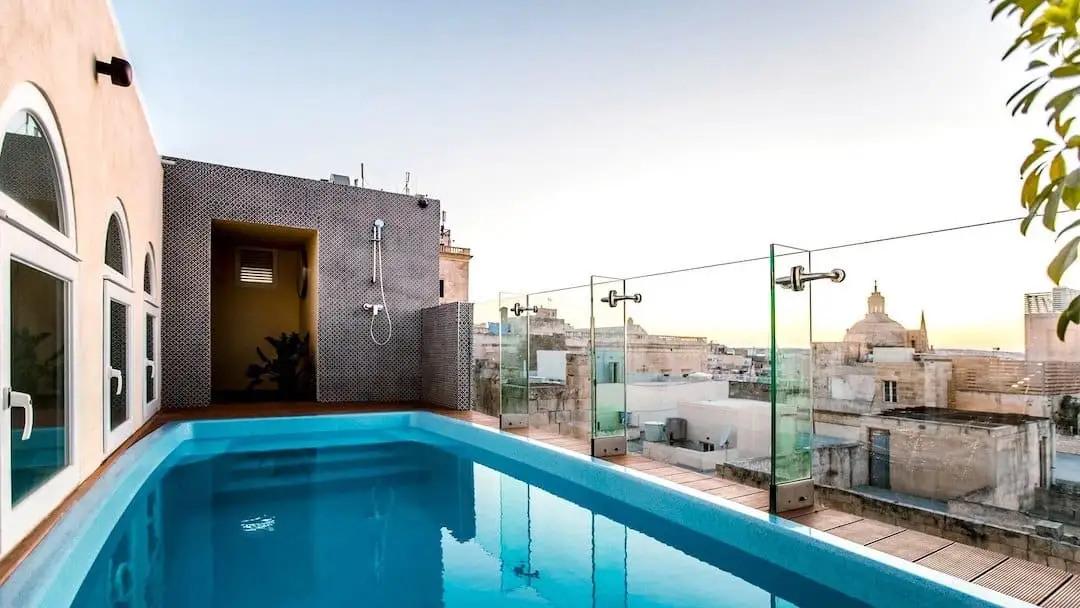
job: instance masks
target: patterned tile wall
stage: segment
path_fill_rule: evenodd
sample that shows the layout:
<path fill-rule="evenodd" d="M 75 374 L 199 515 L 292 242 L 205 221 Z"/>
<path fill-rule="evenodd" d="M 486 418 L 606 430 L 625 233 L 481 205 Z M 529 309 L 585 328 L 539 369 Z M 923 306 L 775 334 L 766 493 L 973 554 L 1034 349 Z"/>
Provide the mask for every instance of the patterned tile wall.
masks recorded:
<path fill-rule="evenodd" d="M 469 410 L 472 406 L 472 345 L 473 303 L 458 302 L 422 309 L 422 399 L 425 403 L 457 410 Z"/>
<path fill-rule="evenodd" d="M 211 401 L 210 278 L 211 222 L 218 219 L 318 230 L 318 308 L 317 399 L 326 402 L 419 400 L 421 389 L 421 309 L 438 303 L 440 202 L 431 198 L 422 210 L 416 197 L 182 159 L 172 159 L 176 164 L 164 166 L 164 235 L 162 257 L 162 396 L 165 407 L 205 406 Z M 372 223 L 383 218 L 383 259 L 388 306 L 393 322 L 393 336 L 388 346 L 376 346 L 369 335 L 370 313 L 362 309 L 364 303 L 381 301 L 377 285 L 372 284 L 370 237 Z M 376 325 L 376 337 L 383 339 L 384 318 L 381 314 Z"/>
<path fill-rule="evenodd" d="M 56 227 L 60 225 L 57 201 L 57 188 L 58 180 L 53 153 L 46 138 L 8 132 L 4 134 L 0 158 L 0 189 L 10 197 L 18 201 L 52 226 Z"/>

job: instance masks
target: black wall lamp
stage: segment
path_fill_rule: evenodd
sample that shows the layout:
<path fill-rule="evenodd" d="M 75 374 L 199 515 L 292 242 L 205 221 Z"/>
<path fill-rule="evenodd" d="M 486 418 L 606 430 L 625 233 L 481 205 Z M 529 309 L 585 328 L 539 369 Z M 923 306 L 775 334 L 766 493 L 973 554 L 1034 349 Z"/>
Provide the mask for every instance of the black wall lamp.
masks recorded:
<path fill-rule="evenodd" d="M 129 87 L 132 83 L 133 73 L 131 64 L 127 60 L 113 56 L 109 62 L 104 62 L 99 60 L 95 60 L 95 74 L 108 75 L 113 85 L 124 87 Z"/>

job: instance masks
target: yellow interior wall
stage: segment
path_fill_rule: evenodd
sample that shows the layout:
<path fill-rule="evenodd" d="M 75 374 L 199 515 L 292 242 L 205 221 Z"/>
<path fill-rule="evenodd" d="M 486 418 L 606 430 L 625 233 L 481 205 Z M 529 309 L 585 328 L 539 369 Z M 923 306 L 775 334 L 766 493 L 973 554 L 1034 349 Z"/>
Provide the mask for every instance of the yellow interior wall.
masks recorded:
<path fill-rule="evenodd" d="M 317 235 L 306 242 L 306 251 L 308 270 L 308 287 L 306 297 L 301 303 L 301 330 L 309 334 L 309 347 L 312 365 L 317 368 L 318 318 L 318 248 Z"/>
<path fill-rule="evenodd" d="M 241 284 L 237 281 L 236 253 L 243 245 L 232 243 L 215 243 L 212 252 L 211 330 L 212 390 L 245 390 L 248 384 L 246 373 L 247 365 L 260 362 L 255 348 L 261 348 L 268 357 L 273 358 L 273 347 L 265 341 L 266 337 L 303 330 L 302 303 L 296 290 L 300 260 L 299 252 L 295 250 L 277 250 L 275 284 L 266 286 Z M 261 388 L 273 388 L 272 384 L 264 383 Z"/>

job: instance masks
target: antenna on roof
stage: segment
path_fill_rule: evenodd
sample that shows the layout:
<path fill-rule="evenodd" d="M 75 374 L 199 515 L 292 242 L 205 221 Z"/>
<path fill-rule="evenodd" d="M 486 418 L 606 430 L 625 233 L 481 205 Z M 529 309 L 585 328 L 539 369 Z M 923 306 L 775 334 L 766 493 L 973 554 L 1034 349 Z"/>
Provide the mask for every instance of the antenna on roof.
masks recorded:
<path fill-rule="evenodd" d="M 361 187 L 365 187 L 364 163 L 362 161 L 360 168 L 360 183 Z"/>
<path fill-rule="evenodd" d="M 409 185 L 411 174 L 408 170 L 405 173 L 404 194 L 408 195 L 409 193 Z"/>

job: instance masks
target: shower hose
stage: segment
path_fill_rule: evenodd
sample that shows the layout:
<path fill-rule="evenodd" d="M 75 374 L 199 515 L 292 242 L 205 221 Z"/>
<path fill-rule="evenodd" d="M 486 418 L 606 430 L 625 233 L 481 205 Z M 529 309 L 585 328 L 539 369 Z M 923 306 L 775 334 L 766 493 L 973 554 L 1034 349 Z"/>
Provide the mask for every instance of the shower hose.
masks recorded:
<path fill-rule="evenodd" d="M 378 276 L 378 280 L 383 310 L 386 316 L 388 329 L 385 340 L 381 341 L 376 338 L 374 328 L 377 314 L 372 315 L 369 327 L 369 334 L 373 342 L 378 346 L 384 346 L 388 344 L 392 336 L 393 329 L 391 316 L 387 304 L 384 281 L 382 247 L 381 241 L 376 241 L 373 245 L 373 261 L 375 270 Z"/>

